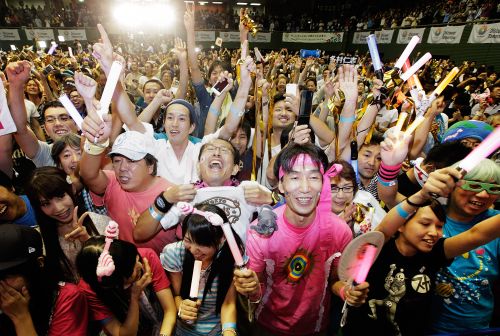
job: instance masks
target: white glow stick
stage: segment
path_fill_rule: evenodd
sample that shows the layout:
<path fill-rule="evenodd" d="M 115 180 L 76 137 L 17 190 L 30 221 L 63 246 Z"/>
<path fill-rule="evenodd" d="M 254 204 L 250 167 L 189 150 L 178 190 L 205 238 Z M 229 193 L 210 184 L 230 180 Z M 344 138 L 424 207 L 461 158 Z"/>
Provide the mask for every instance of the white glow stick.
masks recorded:
<path fill-rule="evenodd" d="M 195 260 L 194 263 L 192 278 L 190 290 L 190 298 L 196 300 L 198 297 L 199 286 L 201 274 L 202 261 L 198 260 Z"/>
<path fill-rule="evenodd" d="M 74 57 L 72 50 L 72 48 L 70 47 L 68 47 L 68 52 L 70 57 Z"/>
<path fill-rule="evenodd" d="M 372 60 L 373 68 L 374 66 L 374 71 L 382 70 L 382 66 L 377 46 L 376 37 L 373 33 L 366 38 L 369 49 L 370 55 Z"/>
<path fill-rule="evenodd" d="M 458 67 L 454 67 L 441 82 L 431 95 L 431 97 L 436 96 L 434 97 L 438 97 L 447 86 L 454 78 L 459 71 L 459 69 Z"/>
<path fill-rule="evenodd" d="M 401 112 L 398 119 L 397 123 L 394 128 L 394 133 L 397 134 L 401 131 L 403 125 L 408 115 L 406 112 Z"/>
<path fill-rule="evenodd" d="M 225 223 L 221 225 L 227 242 L 229 246 L 234 259 L 237 266 L 243 266 L 244 264 L 243 258 L 240 251 L 233 234 L 230 224 L 226 223 Z"/>
<path fill-rule="evenodd" d="M 111 67 L 101 98 L 100 102 L 101 108 L 98 113 L 102 117 L 108 113 L 110 103 L 115 89 L 119 79 L 120 74 L 122 70 L 123 66 L 120 62 L 114 61 Z"/>
<path fill-rule="evenodd" d="M 411 135 L 422 122 L 424 121 L 425 117 L 421 116 L 420 116 L 416 118 L 411 125 L 409 125 L 405 132 L 405 136 L 411 136 Z"/>
<path fill-rule="evenodd" d="M 410 77 L 414 74 L 433 57 L 430 53 L 426 53 L 414 64 L 403 74 L 402 74 L 400 78 L 404 81 L 407 81 L 409 77 Z"/>
<path fill-rule="evenodd" d="M 66 110 L 74 121 L 80 130 L 82 129 L 82 125 L 83 119 L 82 117 L 76 109 L 76 108 L 70 100 L 66 94 L 62 94 L 58 99 L 63 105 Z"/>
<path fill-rule="evenodd" d="M 415 47 L 420 40 L 420 38 L 416 35 L 414 35 L 406 47 L 403 52 L 394 66 L 395 68 L 402 69 L 402 68 L 404 64 Z"/>
<path fill-rule="evenodd" d="M 55 43 L 53 43 L 50 48 L 48 52 L 47 53 L 48 55 L 52 55 L 54 52 L 58 45 Z"/>
<path fill-rule="evenodd" d="M 465 170 L 465 172 L 469 172 L 477 166 L 482 160 L 486 158 L 494 151 L 500 147 L 500 125 L 494 131 L 475 148 L 472 152 L 468 154 L 466 158 L 461 161 L 457 170 Z"/>

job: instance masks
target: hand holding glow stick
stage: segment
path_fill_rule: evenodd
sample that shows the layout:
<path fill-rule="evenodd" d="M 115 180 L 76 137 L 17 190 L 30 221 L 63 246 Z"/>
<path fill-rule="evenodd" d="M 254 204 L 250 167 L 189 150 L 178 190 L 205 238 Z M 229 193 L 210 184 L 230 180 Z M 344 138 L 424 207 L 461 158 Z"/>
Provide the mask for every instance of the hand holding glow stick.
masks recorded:
<path fill-rule="evenodd" d="M 468 154 L 466 158 L 462 160 L 457 168 L 461 172 L 466 172 L 463 175 L 475 168 L 482 160 L 486 158 L 494 151 L 500 147 L 500 126 L 498 126 L 493 132 L 476 147 L 473 151 Z"/>
<path fill-rule="evenodd" d="M 76 109 L 76 108 L 70 100 L 67 95 L 63 93 L 59 98 L 58 100 L 62 103 L 64 107 L 68 112 L 71 117 L 75 122 L 80 130 L 82 129 L 83 118 L 82 117 Z"/>
<path fill-rule="evenodd" d="M 416 35 L 414 35 L 406 47 L 403 52 L 394 66 L 395 68 L 402 69 L 403 66 L 406 61 L 409 57 L 409 56 L 420 40 L 420 38 Z"/>
<path fill-rule="evenodd" d="M 69 55 L 71 58 L 74 57 L 72 50 L 72 48 L 70 47 L 68 47 L 68 51 Z"/>
<path fill-rule="evenodd" d="M 377 46 L 376 37 L 374 34 L 371 34 L 366 38 L 371 58 L 374 69 L 375 72 L 379 71 L 382 69 L 382 65 L 379 54 Z"/>
<path fill-rule="evenodd" d="M 201 277 L 201 273 L 202 261 L 198 260 L 195 260 L 194 263 L 192 278 L 190 290 L 190 298 L 194 301 L 196 301 L 198 297 L 200 279 Z"/>
<path fill-rule="evenodd" d="M 403 74 L 402 74 L 400 78 L 404 81 L 406 81 L 422 67 L 426 63 L 433 57 L 430 53 L 426 53 L 414 64 Z"/>
<path fill-rule="evenodd" d="M 53 43 L 50 48 L 48 52 L 47 53 L 48 55 L 52 55 L 54 52 L 58 45 L 55 43 Z"/>
<path fill-rule="evenodd" d="M 119 79 L 123 66 L 120 62 L 114 61 L 112 65 L 100 100 L 101 108 L 98 112 L 102 119 L 102 115 L 108 114 L 109 106 L 111 102 L 112 97 Z"/>
<path fill-rule="evenodd" d="M 441 82 L 438 86 L 433 92 L 430 96 L 430 99 L 434 100 L 437 96 L 438 97 L 447 86 L 455 77 L 458 74 L 459 70 L 457 67 L 454 67 Z"/>
<path fill-rule="evenodd" d="M 413 123 L 409 125 L 405 132 L 405 137 L 408 137 L 412 135 L 412 134 L 420 124 L 424 121 L 425 117 L 423 116 L 418 116 L 413 122 Z"/>

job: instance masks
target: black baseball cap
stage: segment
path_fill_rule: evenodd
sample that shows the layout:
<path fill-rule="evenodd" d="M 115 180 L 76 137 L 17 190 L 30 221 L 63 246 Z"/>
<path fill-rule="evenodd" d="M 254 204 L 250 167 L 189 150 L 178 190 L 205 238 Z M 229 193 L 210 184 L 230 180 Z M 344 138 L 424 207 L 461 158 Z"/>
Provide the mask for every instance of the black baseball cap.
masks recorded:
<path fill-rule="evenodd" d="M 4 271 L 39 257 L 42 255 L 42 240 L 39 232 L 32 228 L 14 224 L 0 224 L 0 271 Z"/>

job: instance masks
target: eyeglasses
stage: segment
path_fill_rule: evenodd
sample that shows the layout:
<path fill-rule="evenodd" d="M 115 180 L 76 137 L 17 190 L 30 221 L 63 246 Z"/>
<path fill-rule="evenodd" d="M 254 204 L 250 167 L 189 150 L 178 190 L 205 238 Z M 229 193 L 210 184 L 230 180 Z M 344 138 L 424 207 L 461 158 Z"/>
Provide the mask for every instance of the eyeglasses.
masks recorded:
<path fill-rule="evenodd" d="M 214 153 L 218 150 L 217 149 L 221 152 L 220 153 L 225 155 L 232 154 L 233 152 L 232 150 L 228 148 L 223 146 L 207 145 L 204 150 L 206 152 L 210 153 Z"/>
<path fill-rule="evenodd" d="M 70 116 L 67 114 L 60 114 L 62 115 L 54 116 L 49 116 L 45 118 L 45 122 L 51 124 L 51 123 L 55 123 L 56 121 L 57 120 L 62 123 L 67 122 L 69 119 L 70 121 Z"/>
<path fill-rule="evenodd" d="M 343 187 L 331 186 L 331 192 L 335 194 L 339 193 L 341 190 L 345 193 L 348 194 L 353 193 L 354 189 L 354 186 L 345 186 Z"/>
<path fill-rule="evenodd" d="M 476 181 L 463 180 L 466 182 L 464 184 L 460 186 L 461 189 L 478 193 L 484 191 L 482 190 L 486 190 L 487 193 L 491 195 L 500 195 L 500 185 L 498 184 L 485 183 Z"/>

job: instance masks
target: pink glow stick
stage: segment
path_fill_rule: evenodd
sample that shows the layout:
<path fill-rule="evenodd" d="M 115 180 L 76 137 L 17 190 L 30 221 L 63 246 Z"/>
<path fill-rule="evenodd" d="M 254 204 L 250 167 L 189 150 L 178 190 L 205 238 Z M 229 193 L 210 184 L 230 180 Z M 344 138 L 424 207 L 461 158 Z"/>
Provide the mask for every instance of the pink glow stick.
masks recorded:
<path fill-rule="evenodd" d="M 202 261 L 198 260 L 195 260 L 194 265 L 191 284 L 190 291 L 190 298 L 194 299 L 198 299 L 199 286 L 201 274 Z"/>
<path fill-rule="evenodd" d="M 369 244 L 365 246 L 365 251 L 361 260 L 360 260 L 357 272 L 354 278 L 354 281 L 358 284 L 359 284 L 365 281 L 369 271 L 374 261 L 377 252 L 377 248 L 374 246 L 370 244 Z"/>
<path fill-rule="evenodd" d="M 231 229 L 230 224 L 226 223 L 225 222 L 222 226 L 223 231 L 232 254 L 236 265 L 242 267 L 244 264 L 243 258 L 240 251 L 235 239 L 233 233 Z"/>
<path fill-rule="evenodd" d="M 430 53 L 426 53 L 414 64 L 403 74 L 402 74 L 400 78 L 404 81 L 406 81 L 424 65 L 433 57 Z"/>
<path fill-rule="evenodd" d="M 409 56 L 420 40 L 420 38 L 416 35 L 414 35 L 406 47 L 403 52 L 394 66 L 395 68 L 402 69 L 403 66 L 406 61 L 409 57 Z"/>
<path fill-rule="evenodd" d="M 470 153 L 466 158 L 462 160 L 457 168 L 458 171 L 464 170 L 465 172 L 469 172 L 477 166 L 483 159 L 488 157 L 491 153 L 500 147 L 500 125 Z"/>

